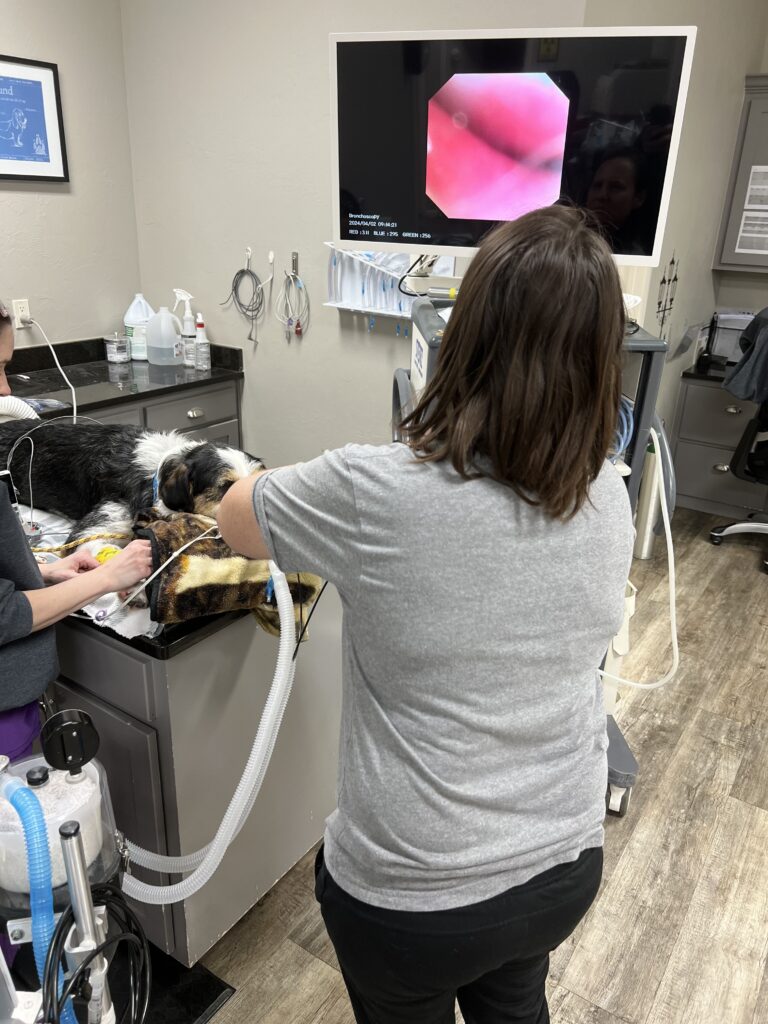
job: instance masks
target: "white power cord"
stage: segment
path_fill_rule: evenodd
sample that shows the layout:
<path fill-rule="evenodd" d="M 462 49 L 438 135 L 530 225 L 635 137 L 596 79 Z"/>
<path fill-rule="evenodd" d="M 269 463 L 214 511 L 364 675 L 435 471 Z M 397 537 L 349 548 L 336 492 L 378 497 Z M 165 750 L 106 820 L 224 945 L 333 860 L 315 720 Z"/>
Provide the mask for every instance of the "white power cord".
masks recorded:
<path fill-rule="evenodd" d="M 50 349 L 57 367 L 63 378 L 70 390 L 72 399 L 72 416 L 73 422 L 77 423 L 77 405 L 76 392 L 74 387 L 65 373 L 61 365 L 54 347 L 44 330 L 38 321 L 31 317 L 26 317 L 21 321 L 26 325 L 34 325 L 37 327 Z"/>
<path fill-rule="evenodd" d="M 672 664 L 669 670 L 659 679 L 652 682 L 639 682 L 625 679 L 602 670 L 597 670 L 602 678 L 637 689 L 646 690 L 654 690 L 662 687 L 672 681 L 676 674 L 680 664 L 677 630 L 676 605 L 676 575 L 670 517 L 663 477 L 661 454 L 655 459 L 655 470 L 661 506 L 661 510 L 666 542 L 668 568 L 669 592 L 670 625 L 672 644 Z M 661 452 L 660 438 L 652 427 L 650 434 L 657 453 Z"/>

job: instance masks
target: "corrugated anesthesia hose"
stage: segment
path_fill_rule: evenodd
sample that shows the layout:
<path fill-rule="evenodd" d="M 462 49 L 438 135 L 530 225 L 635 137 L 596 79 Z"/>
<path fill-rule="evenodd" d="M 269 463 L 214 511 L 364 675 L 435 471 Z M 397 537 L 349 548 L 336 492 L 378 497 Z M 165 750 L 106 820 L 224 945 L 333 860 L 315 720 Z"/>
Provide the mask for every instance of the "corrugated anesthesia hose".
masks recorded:
<path fill-rule="evenodd" d="M 285 575 L 271 561 L 269 565 L 274 585 L 280 620 L 280 637 L 278 657 L 272 684 L 245 770 L 214 839 L 202 850 L 180 857 L 169 857 L 144 850 L 129 842 L 127 846 L 132 862 L 152 870 L 174 873 L 192 872 L 187 878 L 175 884 L 156 886 L 142 882 L 128 874 L 123 878 L 123 890 L 127 896 L 148 904 L 170 904 L 187 899 L 201 888 L 216 871 L 228 848 L 243 826 L 255 802 L 265 775 L 291 691 L 295 670 L 293 658 L 295 643 L 295 625 L 293 601 Z"/>
<path fill-rule="evenodd" d="M 33 792 L 24 785 L 19 778 L 3 773 L 0 779 L 0 794 L 8 800 L 20 818 L 24 834 L 28 868 L 34 957 L 39 980 L 44 977 L 45 963 L 55 926 L 53 906 L 51 861 L 46 822 L 39 801 Z M 68 1000 L 61 1020 L 66 1024 L 78 1024 L 70 1002 Z"/>

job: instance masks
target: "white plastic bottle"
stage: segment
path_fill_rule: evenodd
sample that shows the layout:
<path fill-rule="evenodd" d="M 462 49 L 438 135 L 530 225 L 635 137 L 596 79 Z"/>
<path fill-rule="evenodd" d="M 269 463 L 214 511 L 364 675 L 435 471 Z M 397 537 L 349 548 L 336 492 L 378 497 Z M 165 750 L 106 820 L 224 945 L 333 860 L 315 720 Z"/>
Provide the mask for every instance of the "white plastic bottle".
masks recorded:
<path fill-rule="evenodd" d="M 196 364 L 195 346 L 196 342 L 196 323 L 191 311 L 190 301 L 195 297 L 183 289 L 175 288 L 176 302 L 173 311 L 175 311 L 180 301 L 185 303 L 182 324 L 183 362 L 186 367 L 194 368 Z"/>
<path fill-rule="evenodd" d="M 130 340 L 131 358 L 138 361 L 147 360 L 146 328 L 148 321 L 154 314 L 154 310 L 141 293 L 137 293 L 134 299 L 128 308 L 124 316 L 124 322 L 125 334 Z"/>
<path fill-rule="evenodd" d="M 159 310 L 149 321 L 146 328 L 147 356 L 150 363 L 154 365 L 166 365 L 181 364 L 183 360 L 183 344 L 181 336 L 182 327 L 178 318 L 170 312 L 167 306 L 161 306 Z"/>
<path fill-rule="evenodd" d="M 198 312 L 196 322 L 195 364 L 196 370 L 211 370 L 211 365 L 210 344 L 206 334 L 205 325 L 201 313 Z"/>

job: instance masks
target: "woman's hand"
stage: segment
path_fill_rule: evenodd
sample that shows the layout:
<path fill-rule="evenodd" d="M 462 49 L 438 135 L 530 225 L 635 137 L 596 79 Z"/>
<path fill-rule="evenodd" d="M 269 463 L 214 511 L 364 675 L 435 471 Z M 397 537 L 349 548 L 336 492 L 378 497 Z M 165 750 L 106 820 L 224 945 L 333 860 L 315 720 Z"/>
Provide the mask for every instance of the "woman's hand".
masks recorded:
<path fill-rule="evenodd" d="M 70 577 L 50 586 L 23 592 L 32 609 L 32 632 L 43 629 L 59 621 L 72 612 L 84 607 L 92 601 L 107 594 L 133 588 L 139 581 L 151 575 L 152 569 L 151 544 L 146 540 L 135 540 L 118 554 L 104 563 L 93 567 L 90 557 L 84 571 L 74 571 Z M 62 564 L 69 559 L 59 561 L 57 568 Z M 82 559 L 74 564 L 83 565 Z"/>
<path fill-rule="evenodd" d="M 60 559 L 53 563 L 41 564 L 39 568 L 42 576 L 46 584 L 56 584 L 72 578 L 81 573 L 98 568 L 99 562 L 89 552 L 81 550 Z"/>
<path fill-rule="evenodd" d="M 151 575 L 153 568 L 151 546 L 149 540 L 135 540 L 130 543 L 118 554 L 112 557 L 101 566 L 99 570 L 104 576 L 106 584 L 104 592 L 124 592 L 134 587 L 137 583 Z"/>

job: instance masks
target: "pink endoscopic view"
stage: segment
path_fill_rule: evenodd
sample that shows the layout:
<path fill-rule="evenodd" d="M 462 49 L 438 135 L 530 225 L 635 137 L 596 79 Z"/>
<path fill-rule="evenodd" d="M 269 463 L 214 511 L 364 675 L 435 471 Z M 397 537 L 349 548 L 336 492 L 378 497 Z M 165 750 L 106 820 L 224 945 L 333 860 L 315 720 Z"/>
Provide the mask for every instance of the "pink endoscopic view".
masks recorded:
<path fill-rule="evenodd" d="M 552 204 L 559 198 L 569 100 L 546 74 L 539 73 L 455 74 L 428 102 L 426 194 L 447 216 L 456 219 L 511 220 L 531 210 Z"/>

